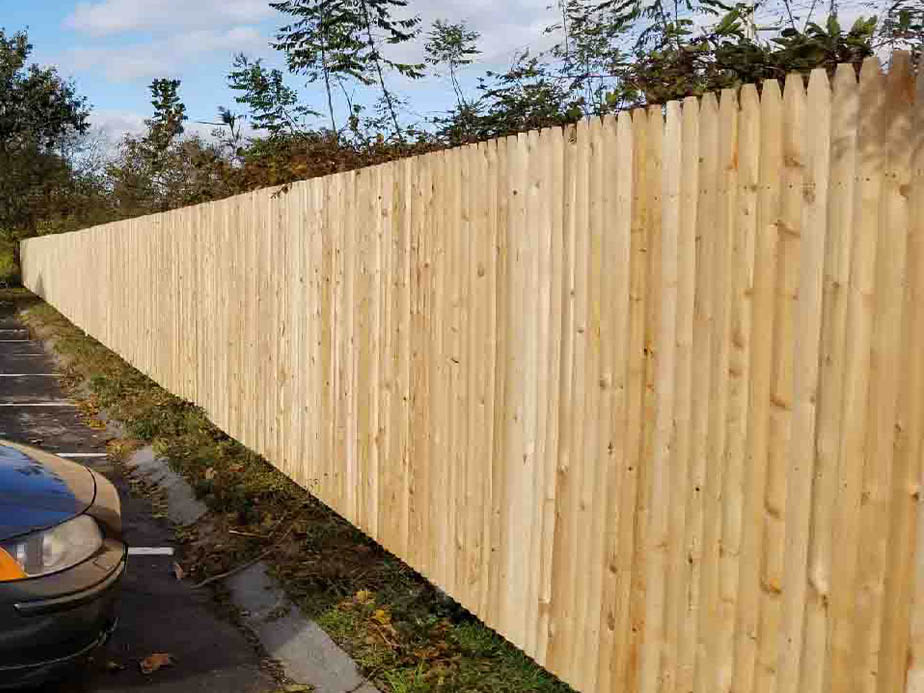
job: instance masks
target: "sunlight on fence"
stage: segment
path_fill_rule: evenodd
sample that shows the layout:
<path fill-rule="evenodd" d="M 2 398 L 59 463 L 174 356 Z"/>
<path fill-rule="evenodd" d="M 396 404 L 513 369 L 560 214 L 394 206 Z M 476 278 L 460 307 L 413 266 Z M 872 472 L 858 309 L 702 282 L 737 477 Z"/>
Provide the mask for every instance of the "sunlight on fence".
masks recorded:
<path fill-rule="evenodd" d="M 824 71 L 736 91 L 474 145 L 23 244 L 24 281 L 65 315 L 169 390 L 202 406 L 218 426 L 262 455 L 547 667 L 582 691 L 800 691 L 924 691 L 924 513 L 919 513 L 924 392 L 924 77 L 915 78 L 908 56 L 898 54 L 886 76 L 871 58 L 859 75 L 842 65 L 829 83 Z"/>

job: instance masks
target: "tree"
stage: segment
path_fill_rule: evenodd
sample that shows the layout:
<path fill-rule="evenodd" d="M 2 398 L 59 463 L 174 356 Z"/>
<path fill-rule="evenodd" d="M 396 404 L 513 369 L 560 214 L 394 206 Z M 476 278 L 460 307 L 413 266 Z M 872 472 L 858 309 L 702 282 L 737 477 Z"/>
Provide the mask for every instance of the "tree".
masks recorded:
<path fill-rule="evenodd" d="M 468 104 L 459 81 L 458 73 L 461 68 L 472 64 L 474 57 L 481 53 L 477 46 L 480 36 L 479 32 L 470 29 L 464 21 L 454 23 L 438 19 L 433 22 L 425 44 L 426 63 L 432 66 L 445 68 L 457 99 L 457 104 L 460 109 L 466 108 Z"/>
<path fill-rule="evenodd" d="M 355 0 L 360 12 L 359 16 L 365 35 L 365 45 L 358 55 L 359 62 L 375 74 L 381 93 L 394 127 L 394 133 L 399 141 L 403 141 L 403 133 L 397 117 L 397 102 L 385 81 L 385 70 L 392 70 L 407 78 L 418 79 L 424 76 L 422 64 L 397 62 L 388 58 L 382 51 L 383 45 L 398 45 L 414 40 L 419 33 L 419 16 L 401 19 L 394 19 L 391 12 L 396 8 L 405 8 L 408 4 L 408 0 Z"/>
<path fill-rule="evenodd" d="M 145 121 L 148 131 L 146 142 L 151 148 L 153 152 L 165 152 L 178 136 L 183 134 L 185 130 L 183 123 L 187 120 L 185 104 L 181 101 L 179 96 L 180 80 L 160 78 L 153 81 L 148 88 L 152 96 L 151 101 L 154 111 L 153 116 Z"/>
<path fill-rule="evenodd" d="M 0 151 L 8 152 L 18 148 L 35 145 L 44 150 L 59 150 L 76 136 L 87 133 L 89 111 L 85 98 L 78 95 L 74 85 L 60 77 L 54 68 L 27 64 L 33 48 L 25 32 L 18 32 L 10 36 L 0 27 Z"/>
<path fill-rule="evenodd" d="M 805 16 L 798 16 L 789 0 L 763 0 L 728 6 L 717 0 L 682 0 L 669 4 L 661 0 L 568 0 L 571 55 L 577 54 L 573 47 L 582 39 L 591 47 L 596 39 L 613 51 L 609 64 L 597 63 L 601 84 L 605 85 L 603 107 L 597 102 L 591 112 L 665 101 L 782 76 L 791 71 L 807 72 L 818 66 L 833 70 L 838 62 L 858 64 L 872 52 L 876 19 L 860 17 L 848 31 L 843 30 L 834 14 L 822 25 L 813 22 L 814 3 Z M 577 71 L 574 84 L 581 84 L 593 70 Z M 770 26 L 758 26 L 757 16 L 775 18 Z M 605 55 L 604 47 L 591 49 L 591 55 Z M 579 60 L 570 60 L 571 70 Z"/>
<path fill-rule="evenodd" d="M 144 120 L 148 131 L 141 140 L 136 142 L 129 138 L 124 141 L 124 150 L 139 159 L 141 179 L 136 179 L 135 183 L 139 192 L 150 187 L 150 197 L 158 201 L 155 207 L 155 211 L 164 211 L 169 208 L 166 191 L 170 188 L 170 178 L 173 173 L 169 164 L 170 152 L 173 145 L 185 131 L 183 123 L 187 120 L 185 104 L 181 100 L 179 94 L 180 80 L 160 78 L 153 80 L 149 87 L 153 112 L 152 118 Z"/>
<path fill-rule="evenodd" d="M 241 157 L 246 140 L 243 131 L 244 116 L 234 112 L 228 108 L 219 106 L 218 111 L 218 122 L 205 122 L 204 124 L 213 125 L 212 135 L 218 141 L 219 147 L 225 157 L 231 162 L 240 163 Z"/>
<path fill-rule="evenodd" d="M 397 113 L 399 100 L 389 87 L 386 78 L 387 72 L 394 71 L 407 78 L 416 79 L 423 76 L 423 65 L 394 60 L 385 55 L 384 47 L 408 43 L 418 35 L 419 17 L 395 18 L 393 12 L 408 5 L 407 0 L 290 0 L 272 4 L 276 9 L 295 17 L 297 21 L 281 29 L 274 45 L 286 51 L 290 68 L 307 75 L 310 80 L 324 79 L 332 127 L 337 132 L 331 86 L 337 82 L 347 95 L 344 82 L 353 81 L 365 86 L 378 85 L 396 137 L 402 141 L 403 135 Z"/>
<path fill-rule="evenodd" d="M 87 101 L 77 93 L 73 84 L 65 80 L 52 68 L 28 63 L 33 48 L 25 31 L 8 34 L 0 27 L 0 235 L 10 240 L 35 234 L 50 204 L 61 199 L 72 173 L 68 153 L 89 129 Z"/>
<path fill-rule="evenodd" d="M 116 216 L 125 217 L 154 212 L 159 212 L 224 196 L 227 192 L 231 164 L 223 154 L 223 146 L 219 143 L 206 142 L 197 136 L 183 138 L 186 109 L 179 95 L 180 80 L 157 79 L 150 86 L 153 115 L 145 121 L 148 130 L 140 136 L 126 135 L 120 144 L 118 155 L 106 166 L 106 175 Z"/>
<path fill-rule="evenodd" d="M 229 86 L 240 94 L 236 99 L 237 103 L 248 106 L 250 111 L 250 119 L 255 128 L 268 132 L 271 137 L 278 137 L 284 134 L 295 135 L 302 133 L 306 129 L 305 118 L 319 114 L 311 109 L 299 104 L 296 92 L 285 84 L 282 72 L 277 69 L 270 70 L 264 67 L 260 59 L 252 61 L 243 54 L 239 54 L 234 57 L 233 69 L 229 76 Z"/>
<path fill-rule="evenodd" d="M 919 66 L 924 55 L 924 5 L 918 0 L 893 0 L 887 7 L 879 27 L 877 39 L 877 47 L 893 50 L 909 50 L 918 62 Z"/>
<path fill-rule="evenodd" d="M 560 33 L 561 39 L 551 50 L 551 54 L 560 66 L 560 71 L 569 83 L 569 90 L 580 97 L 585 114 L 603 114 L 614 105 L 606 98 L 615 76 L 626 59 L 621 46 L 626 20 L 585 11 L 585 3 L 580 0 L 559 0 L 559 8 L 562 17 L 561 21 L 545 30 L 547 34 Z"/>
<path fill-rule="evenodd" d="M 270 3 L 273 8 L 295 18 L 294 22 L 282 27 L 277 34 L 273 47 L 286 53 L 289 69 L 296 73 L 305 75 L 311 83 L 323 81 L 332 133 L 338 133 L 333 94 L 334 85 L 343 87 L 342 80 L 349 78 L 362 81 L 364 69 L 356 57 L 363 44 L 356 38 L 357 17 L 348 4 L 334 0 L 287 0 L 283 2 Z"/>
<path fill-rule="evenodd" d="M 577 121 L 583 114 L 580 97 L 571 92 L 565 79 L 539 57 L 524 51 L 517 55 L 512 65 L 506 72 L 500 73 L 489 71 L 479 81 L 479 89 L 482 93 L 479 105 L 481 110 L 475 119 L 475 134 L 477 139 L 503 136 L 527 130 Z"/>

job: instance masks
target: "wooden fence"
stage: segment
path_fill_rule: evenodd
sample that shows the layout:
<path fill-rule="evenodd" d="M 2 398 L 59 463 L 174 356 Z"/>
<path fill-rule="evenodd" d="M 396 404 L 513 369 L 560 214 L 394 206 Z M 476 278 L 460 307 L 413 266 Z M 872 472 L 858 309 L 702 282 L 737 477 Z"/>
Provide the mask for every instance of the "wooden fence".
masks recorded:
<path fill-rule="evenodd" d="M 885 76 L 872 58 L 859 74 L 841 65 L 830 83 L 824 72 L 732 91 L 474 145 L 65 235 L 28 240 L 23 246 L 25 283 L 76 323 L 171 391 L 202 406 L 217 425 L 263 456 L 580 691 L 715 692 L 924 691 L 924 513 L 919 513 L 924 400 L 924 81 L 900 53 Z"/>

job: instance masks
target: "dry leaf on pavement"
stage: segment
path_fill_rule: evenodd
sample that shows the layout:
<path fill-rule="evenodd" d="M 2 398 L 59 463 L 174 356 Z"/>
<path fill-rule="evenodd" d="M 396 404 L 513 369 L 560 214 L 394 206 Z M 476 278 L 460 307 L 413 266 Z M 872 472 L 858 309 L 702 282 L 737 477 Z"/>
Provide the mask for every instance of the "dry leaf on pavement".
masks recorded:
<path fill-rule="evenodd" d="M 147 675 L 156 672 L 162 668 L 172 666 L 174 663 L 172 656 L 166 653 L 154 653 L 140 661 L 140 668 L 142 673 Z"/>
<path fill-rule="evenodd" d="M 172 568 L 174 574 L 177 580 L 178 581 L 182 581 L 186 576 L 185 571 L 179 563 L 174 562 Z"/>

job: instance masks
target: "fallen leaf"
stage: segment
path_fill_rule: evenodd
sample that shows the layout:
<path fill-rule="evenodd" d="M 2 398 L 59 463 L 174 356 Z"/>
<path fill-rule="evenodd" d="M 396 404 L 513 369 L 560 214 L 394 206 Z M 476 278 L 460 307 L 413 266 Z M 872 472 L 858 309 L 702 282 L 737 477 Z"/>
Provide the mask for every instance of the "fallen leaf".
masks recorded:
<path fill-rule="evenodd" d="M 110 660 L 105 663 L 105 668 L 107 672 L 114 673 L 122 671 L 125 669 L 125 666 L 119 662 L 114 660 Z"/>
<path fill-rule="evenodd" d="M 390 624 L 391 619 L 389 614 L 383 609 L 379 609 L 374 612 L 373 617 L 377 622 L 383 625 L 387 625 Z"/>
<path fill-rule="evenodd" d="M 163 668 L 172 666 L 174 663 L 172 656 L 166 653 L 154 653 L 143 659 L 140 663 L 141 672 L 146 675 L 153 673 Z"/>
<path fill-rule="evenodd" d="M 185 571 L 179 563 L 174 562 L 172 568 L 174 574 L 177 580 L 178 581 L 182 581 L 186 576 Z"/>
<path fill-rule="evenodd" d="M 214 479 L 216 475 L 214 468 L 208 467 L 204 473 L 204 477 L 206 481 L 210 481 Z"/>
<path fill-rule="evenodd" d="M 372 601 L 373 599 L 371 591 L 363 589 L 364 590 L 360 590 L 356 593 L 354 598 L 357 603 L 362 604 L 366 604 Z"/>

